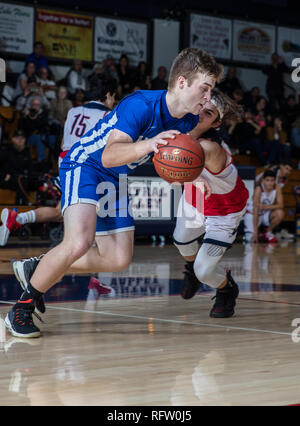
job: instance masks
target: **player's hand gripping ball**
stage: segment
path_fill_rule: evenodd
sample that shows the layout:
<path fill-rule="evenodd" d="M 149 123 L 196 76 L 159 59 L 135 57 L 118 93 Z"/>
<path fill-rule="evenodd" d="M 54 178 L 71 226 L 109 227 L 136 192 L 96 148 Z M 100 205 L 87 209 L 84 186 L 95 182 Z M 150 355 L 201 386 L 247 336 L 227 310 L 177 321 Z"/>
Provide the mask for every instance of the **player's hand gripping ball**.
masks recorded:
<path fill-rule="evenodd" d="M 203 169 L 205 161 L 205 155 L 203 149 L 199 143 L 189 135 L 185 134 L 177 134 L 174 139 L 166 139 L 169 143 L 166 145 L 160 145 L 158 153 L 154 153 L 153 161 L 156 171 L 161 178 L 170 183 L 178 183 L 182 184 L 193 181 L 200 175 Z"/>

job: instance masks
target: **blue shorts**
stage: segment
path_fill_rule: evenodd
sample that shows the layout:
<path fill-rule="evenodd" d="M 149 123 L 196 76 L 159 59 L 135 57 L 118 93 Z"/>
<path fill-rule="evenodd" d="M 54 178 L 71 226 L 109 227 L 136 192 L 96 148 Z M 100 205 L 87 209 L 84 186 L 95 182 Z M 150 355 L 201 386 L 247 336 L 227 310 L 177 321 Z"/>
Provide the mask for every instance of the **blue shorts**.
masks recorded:
<path fill-rule="evenodd" d="M 59 171 L 62 193 L 61 201 L 62 215 L 68 206 L 80 203 L 92 204 L 96 206 L 97 216 L 96 235 L 105 235 L 127 231 L 134 230 L 134 220 L 129 210 L 129 202 L 127 184 L 127 175 L 120 175 L 118 178 L 105 172 L 93 162 L 88 160 L 80 164 L 69 160 L 67 156 L 60 165 Z"/>

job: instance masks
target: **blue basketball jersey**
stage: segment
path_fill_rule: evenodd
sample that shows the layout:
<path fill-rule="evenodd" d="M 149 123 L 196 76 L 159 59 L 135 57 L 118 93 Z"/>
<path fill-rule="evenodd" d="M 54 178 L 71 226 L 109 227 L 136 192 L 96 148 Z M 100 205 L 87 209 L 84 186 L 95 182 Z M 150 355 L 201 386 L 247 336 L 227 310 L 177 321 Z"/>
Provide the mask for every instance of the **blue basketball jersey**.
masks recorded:
<path fill-rule="evenodd" d="M 167 107 L 166 100 L 166 95 L 167 91 L 163 90 L 158 91 L 142 90 L 127 96 L 118 104 L 114 110 L 110 112 L 103 118 L 98 121 L 95 126 L 84 135 L 77 143 L 73 145 L 66 158 L 66 162 L 80 164 L 87 162 L 91 164 L 96 164 L 98 169 L 101 169 L 117 177 L 120 174 L 130 174 L 139 165 L 147 161 L 154 153 L 151 153 L 137 162 L 118 167 L 106 168 L 101 163 L 102 154 L 111 133 L 115 128 L 127 134 L 132 138 L 133 142 L 143 139 L 151 138 L 164 131 L 172 129 L 178 130 L 182 133 L 186 133 L 192 130 L 197 124 L 199 119 L 199 115 L 187 114 L 179 119 L 171 116 Z"/>

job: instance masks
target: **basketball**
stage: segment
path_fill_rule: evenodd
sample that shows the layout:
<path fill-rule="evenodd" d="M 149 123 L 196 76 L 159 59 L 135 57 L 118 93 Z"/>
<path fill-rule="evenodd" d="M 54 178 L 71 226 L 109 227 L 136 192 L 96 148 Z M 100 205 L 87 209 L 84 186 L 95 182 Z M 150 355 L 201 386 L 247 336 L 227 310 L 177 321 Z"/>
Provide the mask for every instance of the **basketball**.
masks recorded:
<path fill-rule="evenodd" d="M 203 169 L 205 160 L 204 152 L 199 142 L 198 142 L 189 135 L 185 134 L 179 134 L 173 139 L 165 139 L 168 141 L 168 145 L 163 145 L 159 146 L 159 152 L 154 154 L 153 162 L 157 173 L 161 178 L 170 183 L 178 183 L 182 184 L 193 181 L 199 176 Z"/>

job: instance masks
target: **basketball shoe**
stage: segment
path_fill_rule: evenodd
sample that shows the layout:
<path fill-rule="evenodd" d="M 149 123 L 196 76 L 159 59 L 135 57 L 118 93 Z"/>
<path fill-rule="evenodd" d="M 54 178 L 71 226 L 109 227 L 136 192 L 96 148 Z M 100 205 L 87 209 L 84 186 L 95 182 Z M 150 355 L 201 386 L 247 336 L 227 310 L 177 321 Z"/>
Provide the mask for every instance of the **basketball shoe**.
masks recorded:
<path fill-rule="evenodd" d="M 216 300 L 210 312 L 210 317 L 217 318 L 226 318 L 230 317 L 234 315 L 234 308 L 236 303 L 236 299 L 239 294 L 239 290 L 238 286 L 232 278 L 230 270 L 227 270 L 227 279 L 228 281 L 225 287 L 221 289 L 217 289 L 216 295 L 212 298 Z"/>
<path fill-rule="evenodd" d="M 30 282 L 30 280 L 39 262 L 43 255 L 22 260 L 20 261 L 14 261 L 12 265 L 14 273 L 21 286 L 24 291 L 26 290 Z M 36 309 L 41 313 L 45 313 L 46 309 L 42 295 L 36 303 Z"/>
<path fill-rule="evenodd" d="M 18 337 L 27 338 L 40 337 L 40 331 L 38 327 L 37 328 L 33 322 L 32 317 L 35 307 L 33 303 L 31 303 L 31 299 L 27 302 L 18 301 L 8 313 L 5 319 L 5 324 L 6 326 L 13 336 Z"/>
<path fill-rule="evenodd" d="M 18 213 L 15 211 L 6 208 L 2 210 L 1 215 L 1 221 L 2 223 L 0 227 L 0 246 L 5 246 L 7 243 L 10 234 L 18 229 L 22 226 L 16 219 Z"/>
<path fill-rule="evenodd" d="M 269 231 L 265 232 L 264 236 L 265 240 L 267 240 L 268 243 L 277 243 L 278 241 L 273 233 Z"/>
<path fill-rule="evenodd" d="M 196 276 L 193 268 L 194 262 L 187 262 L 185 266 L 184 277 L 181 289 L 181 294 L 182 298 L 186 299 L 190 299 L 196 294 L 200 287 L 201 283 L 197 278 Z"/>
<path fill-rule="evenodd" d="M 88 286 L 88 290 L 95 292 L 96 298 L 101 297 L 99 296 L 114 297 L 115 295 L 115 290 L 111 287 L 101 282 L 96 278 L 92 276 L 90 279 Z"/>

